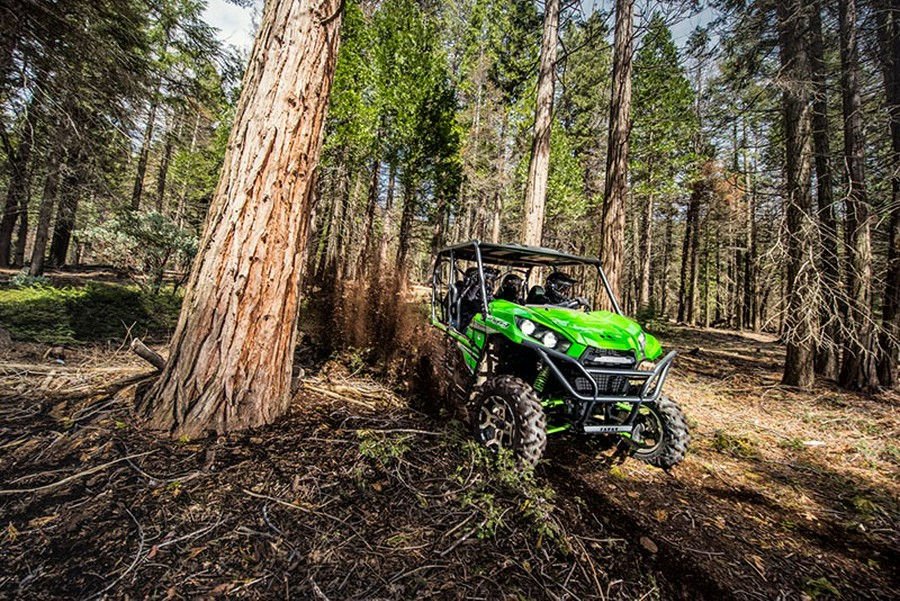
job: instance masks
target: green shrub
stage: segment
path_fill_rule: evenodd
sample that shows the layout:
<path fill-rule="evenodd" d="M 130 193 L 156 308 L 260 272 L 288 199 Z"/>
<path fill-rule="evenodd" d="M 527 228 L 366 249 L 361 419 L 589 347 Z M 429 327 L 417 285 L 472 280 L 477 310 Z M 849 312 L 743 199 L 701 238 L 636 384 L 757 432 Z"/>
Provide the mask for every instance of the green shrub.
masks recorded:
<path fill-rule="evenodd" d="M 132 287 L 93 283 L 78 288 L 66 287 L 34 286 L 16 289 L 0 290 L 0 327 L 6 329 L 14 339 L 54 344 L 100 341 L 124 338 L 130 328 L 135 335 L 161 335 L 173 328 L 177 320 L 181 298 L 172 294 L 154 294 Z"/>
<path fill-rule="evenodd" d="M 19 288 L 24 288 L 34 286 L 45 286 L 50 285 L 49 279 L 42 275 L 34 276 L 30 275 L 27 270 L 22 270 L 22 271 L 12 276 L 9 282 L 12 287 Z"/>
<path fill-rule="evenodd" d="M 157 212 L 143 213 L 127 211 L 99 225 L 79 231 L 81 238 L 90 243 L 95 256 L 102 261 L 112 264 L 125 271 L 145 290 L 156 293 L 161 289 L 166 269 L 179 269 L 187 271 L 197 251 L 198 238 L 193 233 L 179 227 L 174 221 Z"/>

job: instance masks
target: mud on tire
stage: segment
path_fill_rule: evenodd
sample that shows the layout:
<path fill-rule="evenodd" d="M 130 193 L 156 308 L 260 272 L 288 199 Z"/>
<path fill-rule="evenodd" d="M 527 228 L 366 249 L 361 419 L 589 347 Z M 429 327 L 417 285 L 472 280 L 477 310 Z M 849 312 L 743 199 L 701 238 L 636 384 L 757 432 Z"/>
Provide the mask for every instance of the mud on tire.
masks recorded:
<path fill-rule="evenodd" d="M 491 450 L 508 449 L 512 451 L 521 467 L 535 466 L 542 456 L 546 446 L 546 418 L 539 400 L 532 388 L 522 380 L 508 375 L 502 375 L 490 378 L 476 389 L 470 407 L 470 420 L 476 440 Z"/>
<path fill-rule="evenodd" d="M 667 469 L 681 462 L 684 458 L 691 439 L 685 417 L 677 403 L 663 396 L 653 403 L 644 404 L 635 422 L 641 425 L 641 437 L 645 439 L 643 445 L 638 445 L 632 453 L 635 458 L 656 467 Z"/>

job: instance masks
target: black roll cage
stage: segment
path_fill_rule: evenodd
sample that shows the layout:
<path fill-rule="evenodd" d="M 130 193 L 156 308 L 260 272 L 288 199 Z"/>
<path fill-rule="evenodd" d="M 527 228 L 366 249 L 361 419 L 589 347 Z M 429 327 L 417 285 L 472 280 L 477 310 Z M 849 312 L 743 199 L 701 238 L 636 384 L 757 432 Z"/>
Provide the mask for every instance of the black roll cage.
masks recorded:
<path fill-rule="evenodd" d="M 624 314 L 612 289 L 599 258 L 581 256 L 565 253 L 551 249 L 526 245 L 487 243 L 475 239 L 440 249 L 436 257 L 432 277 L 432 322 L 437 319 L 437 292 L 438 270 L 443 260 L 449 259 L 451 273 L 455 273 L 455 264 L 457 260 L 473 261 L 477 264 L 482 305 L 484 315 L 488 314 L 488 296 L 486 287 L 484 270 L 485 264 L 503 266 L 528 267 L 528 275 L 533 267 L 560 267 L 582 265 L 594 265 L 598 275 L 616 313 L 620 315 Z"/>

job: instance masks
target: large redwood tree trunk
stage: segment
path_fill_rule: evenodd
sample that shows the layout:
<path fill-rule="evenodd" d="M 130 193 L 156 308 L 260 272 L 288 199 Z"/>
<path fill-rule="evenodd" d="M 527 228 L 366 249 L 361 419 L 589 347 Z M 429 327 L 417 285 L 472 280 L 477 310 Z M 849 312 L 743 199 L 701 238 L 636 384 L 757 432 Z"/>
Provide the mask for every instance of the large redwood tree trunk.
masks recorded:
<path fill-rule="evenodd" d="M 614 39 L 613 74 L 611 103 L 608 136 L 608 148 L 601 231 L 601 259 L 615 296 L 619 296 L 624 263 L 625 211 L 627 192 L 628 141 L 630 129 L 630 114 L 632 91 L 632 53 L 634 33 L 633 20 L 634 0 L 616 0 L 616 21 Z"/>
<path fill-rule="evenodd" d="M 292 360 L 297 336 L 298 295 L 313 195 L 314 173 L 321 146 L 322 128 L 339 45 L 341 0 L 269 0 L 253 50 L 222 171 L 185 297 L 169 358 L 159 380 L 147 394 L 142 407 L 152 427 L 164 429 L 174 436 L 196 437 L 208 431 L 224 432 L 268 423 L 286 410 L 290 400 Z"/>
<path fill-rule="evenodd" d="M 555 70 L 558 39 L 560 0 L 546 0 L 545 9 L 534 128 L 525 199 L 522 243 L 529 245 L 540 246 L 542 237 L 542 231 L 548 183 L 554 90 L 555 86 Z"/>

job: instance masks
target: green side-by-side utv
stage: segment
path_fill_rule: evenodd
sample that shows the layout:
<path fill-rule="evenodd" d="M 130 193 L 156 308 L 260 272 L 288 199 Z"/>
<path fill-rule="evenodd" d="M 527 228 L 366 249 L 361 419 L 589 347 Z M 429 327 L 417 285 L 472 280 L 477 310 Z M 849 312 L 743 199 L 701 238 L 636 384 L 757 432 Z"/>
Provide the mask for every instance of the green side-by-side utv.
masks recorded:
<path fill-rule="evenodd" d="M 469 241 L 440 250 L 433 269 L 431 315 L 432 323 L 447 335 L 445 365 L 451 393 L 466 404 L 476 439 L 490 449 L 510 449 L 521 466 L 535 465 L 545 450 L 547 435 L 566 432 L 620 445 L 636 458 L 666 470 L 683 460 L 690 438 L 684 415 L 678 405 L 661 393 L 676 352 L 663 353 L 659 342 L 621 312 L 599 260 L 536 247 Z M 613 309 L 594 311 L 588 299 Z"/>

